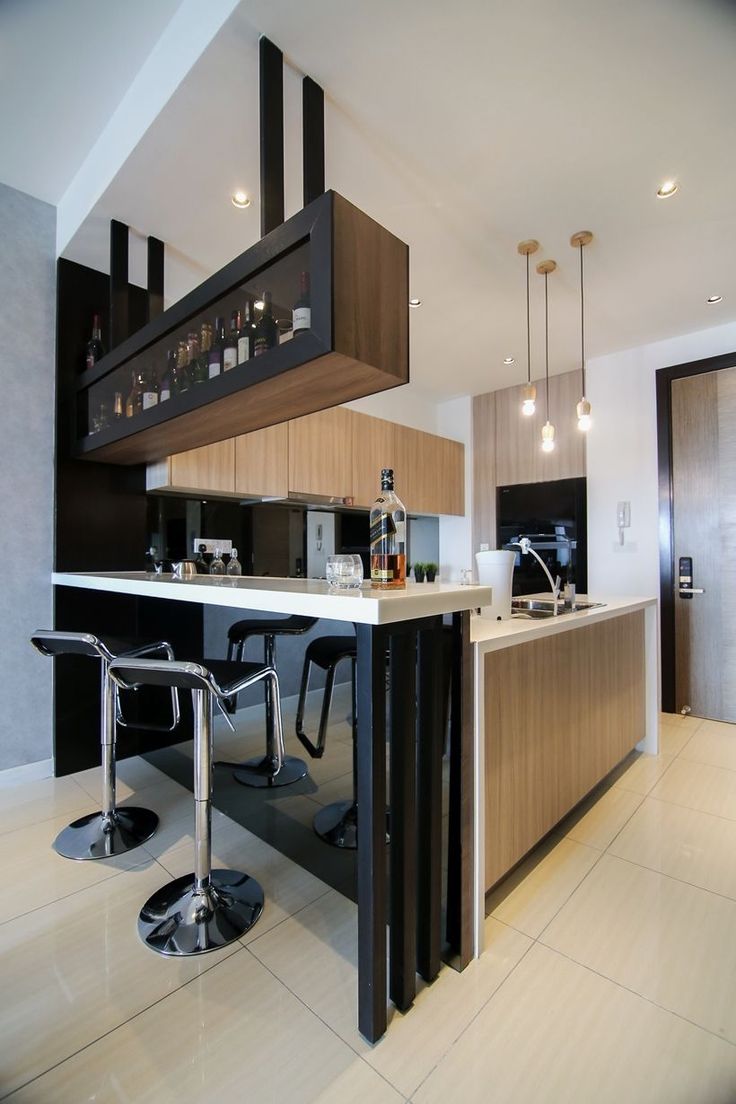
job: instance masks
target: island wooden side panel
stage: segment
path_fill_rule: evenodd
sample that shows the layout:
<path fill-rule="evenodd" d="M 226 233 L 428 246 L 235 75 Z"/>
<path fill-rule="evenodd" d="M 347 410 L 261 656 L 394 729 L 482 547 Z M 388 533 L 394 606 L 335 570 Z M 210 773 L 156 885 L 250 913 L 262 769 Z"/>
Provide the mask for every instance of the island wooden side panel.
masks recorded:
<path fill-rule="evenodd" d="M 645 686 L 644 611 L 639 611 L 485 654 L 484 669 L 486 781 L 486 890 L 492 887 L 505 874 L 635 747 L 645 734 Z"/>

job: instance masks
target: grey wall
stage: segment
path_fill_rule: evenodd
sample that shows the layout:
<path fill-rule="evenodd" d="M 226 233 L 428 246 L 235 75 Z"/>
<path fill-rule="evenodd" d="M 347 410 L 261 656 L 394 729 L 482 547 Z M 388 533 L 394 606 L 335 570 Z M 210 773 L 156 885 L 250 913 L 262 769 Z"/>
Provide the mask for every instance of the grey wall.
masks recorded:
<path fill-rule="evenodd" d="M 55 208 L 0 183 L 0 384 L 0 512 L 4 563 L 0 588 L 0 628 L 2 632 L 2 661 L 0 665 L 0 770 L 49 758 L 52 754 L 52 662 L 34 653 L 27 640 L 34 629 L 52 625 L 53 464 L 55 389 Z"/>

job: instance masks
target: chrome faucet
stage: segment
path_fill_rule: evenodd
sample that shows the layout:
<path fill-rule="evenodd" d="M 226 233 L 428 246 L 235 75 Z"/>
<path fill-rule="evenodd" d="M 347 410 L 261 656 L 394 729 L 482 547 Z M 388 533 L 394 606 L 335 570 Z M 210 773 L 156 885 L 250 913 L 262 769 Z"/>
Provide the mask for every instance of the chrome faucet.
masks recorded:
<path fill-rule="evenodd" d="M 555 616 L 558 614 L 558 603 L 561 586 L 561 579 L 559 575 L 554 580 L 545 563 L 532 546 L 530 538 L 526 536 L 522 536 L 516 541 L 510 542 L 509 547 L 519 546 L 522 555 L 532 554 L 539 563 L 548 579 L 553 597 L 553 612 Z"/>

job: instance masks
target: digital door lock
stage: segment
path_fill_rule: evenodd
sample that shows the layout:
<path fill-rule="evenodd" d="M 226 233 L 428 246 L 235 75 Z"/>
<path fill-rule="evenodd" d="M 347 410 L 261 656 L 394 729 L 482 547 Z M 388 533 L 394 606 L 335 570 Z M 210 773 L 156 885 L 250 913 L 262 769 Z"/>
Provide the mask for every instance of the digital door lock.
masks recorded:
<path fill-rule="evenodd" d="M 679 557 L 679 594 L 682 599 L 690 600 L 694 594 L 705 594 L 704 588 L 696 588 L 692 586 L 693 578 L 693 564 L 692 557 Z"/>

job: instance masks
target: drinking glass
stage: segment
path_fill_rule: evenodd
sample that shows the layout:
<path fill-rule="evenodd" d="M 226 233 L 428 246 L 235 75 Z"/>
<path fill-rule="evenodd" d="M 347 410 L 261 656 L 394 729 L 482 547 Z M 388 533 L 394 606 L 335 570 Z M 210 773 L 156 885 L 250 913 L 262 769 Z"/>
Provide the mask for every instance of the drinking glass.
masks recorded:
<path fill-rule="evenodd" d="M 354 589 L 360 587 L 363 575 L 362 562 L 359 569 L 354 556 L 349 554 L 342 554 L 328 557 L 326 565 L 326 577 L 330 587 L 336 589 Z"/>

